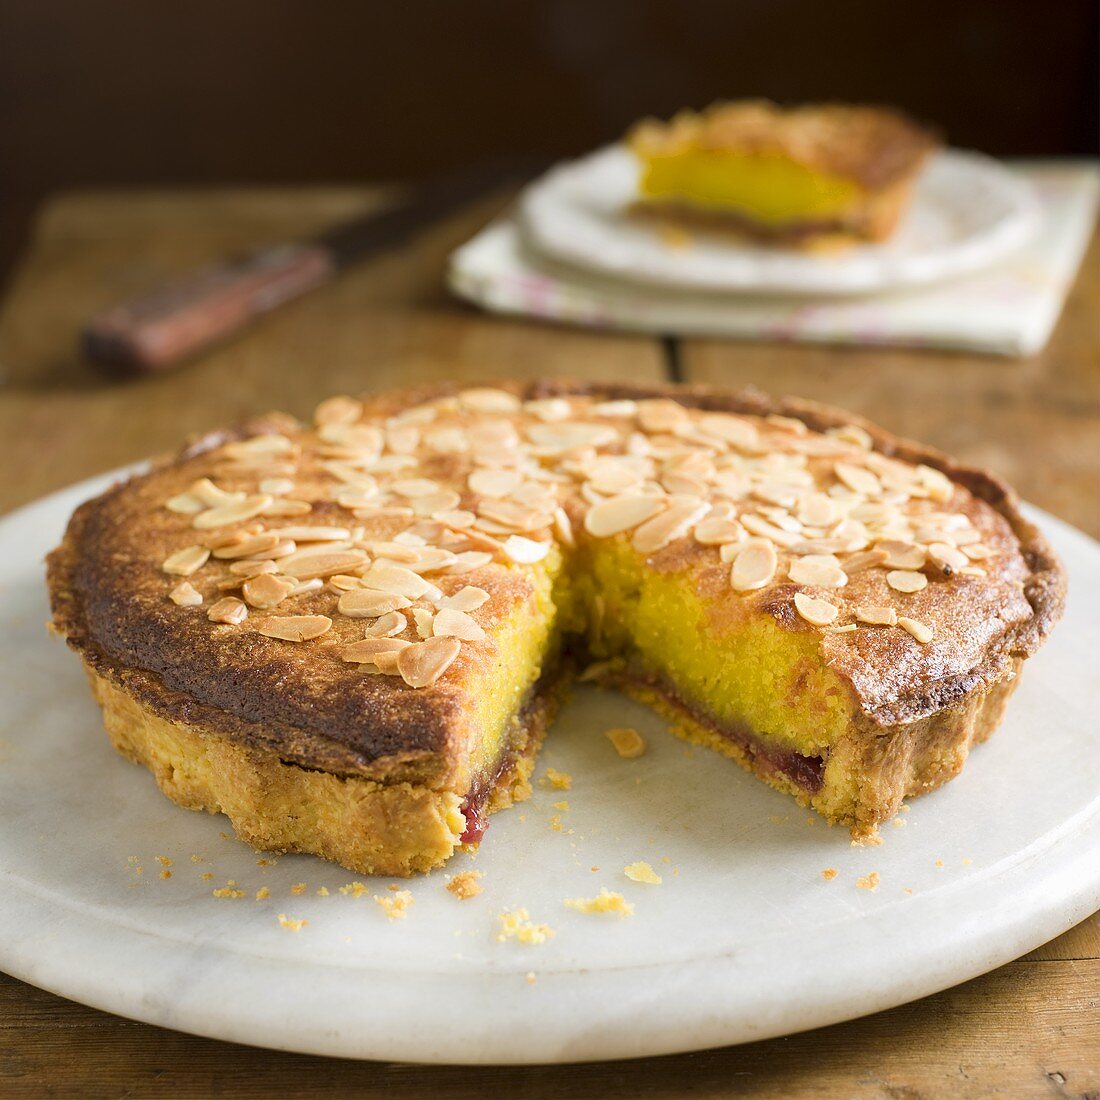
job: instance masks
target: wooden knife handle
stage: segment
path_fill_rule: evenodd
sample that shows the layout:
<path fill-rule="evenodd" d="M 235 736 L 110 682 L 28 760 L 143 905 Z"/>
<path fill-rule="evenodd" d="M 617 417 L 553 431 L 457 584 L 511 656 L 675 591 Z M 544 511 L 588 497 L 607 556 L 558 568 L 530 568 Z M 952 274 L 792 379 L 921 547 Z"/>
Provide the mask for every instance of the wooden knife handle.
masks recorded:
<path fill-rule="evenodd" d="M 240 260 L 199 270 L 141 297 L 110 308 L 90 319 L 82 334 L 83 349 L 92 360 L 114 368 L 142 372 L 159 371 L 225 337 L 262 314 L 330 280 L 337 268 L 332 254 L 319 245 L 291 244 L 262 249 Z"/>

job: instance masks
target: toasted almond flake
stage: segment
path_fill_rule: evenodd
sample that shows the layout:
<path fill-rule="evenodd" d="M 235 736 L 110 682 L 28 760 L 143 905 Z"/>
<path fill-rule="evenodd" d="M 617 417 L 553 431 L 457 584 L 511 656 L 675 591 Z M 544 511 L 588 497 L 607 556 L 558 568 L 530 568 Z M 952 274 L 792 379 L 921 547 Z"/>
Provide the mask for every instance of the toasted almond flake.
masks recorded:
<path fill-rule="evenodd" d="M 815 626 L 827 626 L 835 620 L 838 614 L 838 608 L 834 605 L 825 600 L 809 596 L 800 592 L 794 595 L 794 605 L 799 615 L 805 620 Z"/>
<path fill-rule="evenodd" d="M 278 573 L 278 567 L 275 561 L 270 559 L 262 559 L 258 560 L 246 559 L 231 562 L 228 567 L 231 574 L 242 578 L 260 575 L 266 573 Z"/>
<path fill-rule="evenodd" d="M 208 548 L 198 545 L 192 545 L 175 552 L 165 559 L 162 565 L 162 570 L 172 575 L 187 577 L 192 575 L 200 569 L 208 560 L 211 552 Z"/>
<path fill-rule="evenodd" d="M 909 570 L 894 569 L 887 573 L 886 579 L 889 586 L 895 590 L 904 593 L 913 593 L 924 589 L 927 584 L 927 577 L 922 573 Z"/>
<path fill-rule="evenodd" d="M 798 506 L 797 517 L 803 524 L 813 527 L 827 528 L 841 518 L 836 502 L 823 493 L 815 492 L 804 497 Z"/>
<path fill-rule="evenodd" d="M 353 591 L 362 588 L 361 579 L 356 576 L 344 574 L 334 574 L 327 578 L 329 585 L 335 590 L 341 592 Z"/>
<path fill-rule="evenodd" d="M 755 425 L 749 421 L 728 414 L 717 413 L 701 416 L 698 425 L 701 432 L 705 435 L 714 437 L 741 449 L 755 449 L 759 444 L 759 432 Z"/>
<path fill-rule="evenodd" d="M 266 532 L 262 532 L 258 534 L 241 538 L 237 541 L 216 548 L 213 552 L 214 557 L 221 560 L 237 560 L 262 556 L 260 560 L 268 560 L 272 551 L 279 546 L 281 540 L 276 536 Z"/>
<path fill-rule="evenodd" d="M 354 618 L 376 618 L 397 610 L 401 610 L 410 606 L 410 599 L 398 593 L 372 589 L 359 589 L 346 592 L 339 598 L 338 609 L 343 616 Z"/>
<path fill-rule="evenodd" d="M 285 496 L 293 491 L 295 487 L 294 481 L 288 478 L 269 478 L 261 480 L 258 487 L 261 492 L 277 497 Z"/>
<path fill-rule="evenodd" d="M 651 518 L 664 508 L 664 500 L 657 496 L 637 494 L 627 494 L 610 498 L 597 504 L 589 509 L 585 517 L 584 525 L 588 533 L 598 538 L 606 538 L 632 529 Z"/>
<path fill-rule="evenodd" d="M 423 478 L 412 478 L 395 481 L 387 487 L 392 491 L 409 499 L 436 493 L 440 488 L 439 484 L 434 480 Z"/>
<path fill-rule="evenodd" d="M 785 547 L 789 547 L 799 542 L 799 536 L 794 533 L 784 529 L 756 514 L 746 513 L 741 518 L 741 522 L 745 529 L 754 535 Z"/>
<path fill-rule="evenodd" d="M 824 628 L 826 633 L 837 634 L 854 633 L 858 628 L 857 623 L 850 623 L 840 626 L 835 626 Z"/>
<path fill-rule="evenodd" d="M 224 597 L 215 602 L 208 610 L 207 617 L 212 622 L 239 625 L 248 617 L 248 609 L 245 603 L 234 597 Z"/>
<path fill-rule="evenodd" d="M 245 492 L 223 490 L 208 478 L 201 478 L 192 483 L 188 490 L 190 496 L 199 500 L 205 508 L 212 508 L 227 504 L 242 502 L 246 496 Z"/>
<path fill-rule="evenodd" d="M 246 521 L 262 513 L 274 499 L 270 494 L 262 493 L 247 497 L 243 501 L 231 503 L 208 509 L 196 515 L 192 522 L 195 529 L 208 530 Z"/>
<path fill-rule="evenodd" d="M 553 525 L 554 533 L 560 543 L 568 548 L 572 548 L 576 545 L 571 521 L 567 512 L 561 507 L 557 507 L 554 512 L 553 519 Z"/>
<path fill-rule="evenodd" d="M 417 516 L 433 518 L 441 514 L 447 514 L 456 509 L 461 502 L 460 494 L 452 489 L 441 489 L 435 493 L 423 495 L 415 498 L 411 501 L 414 512 Z"/>
<path fill-rule="evenodd" d="M 733 560 L 731 572 L 731 585 L 737 591 L 749 591 L 762 588 L 770 582 L 776 571 L 778 560 L 774 545 L 768 540 L 761 538 L 753 538 L 742 544 Z"/>
<path fill-rule="evenodd" d="M 195 514 L 204 510 L 208 506 L 199 499 L 190 493 L 182 493 L 171 498 L 165 502 L 165 506 L 168 510 L 178 514 Z"/>
<path fill-rule="evenodd" d="M 397 654 L 414 643 L 394 637 L 372 637 L 345 645 L 338 652 L 343 661 L 357 664 L 374 663 L 380 666 L 389 658 L 396 660 Z"/>
<path fill-rule="evenodd" d="M 523 410 L 546 422 L 559 421 L 569 418 L 572 414 L 572 407 L 567 399 L 561 398 L 542 399 L 530 400 L 524 403 Z"/>
<path fill-rule="evenodd" d="M 280 560 L 280 568 L 288 575 L 303 580 L 326 577 L 335 574 L 344 573 L 366 564 L 369 557 L 363 552 L 356 549 L 336 552 L 306 552 L 300 551 Z"/>
<path fill-rule="evenodd" d="M 505 533 L 511 530 L 523 532 L 535 531 L 548 526 L 552 519 L 551 515 L 532 507 L 507 499 L 484 499 L 479 504 L 477 510 L 480 518 L 502 525 L 496 533 Z"/>
<path fill-rule="evenodd" d="M 486 638 L 485 630 L 466 612 L 445 608 L 436 613 L 433 622 L 433 636 L 438 637 L 455 637 L 461 640 L 470 641 L 482 641 Z"/>
<path fill-rule="evenodd" d="M 436 606 L 440 609 L 449 609 L 458 611 L 469 612 L 477 609 L 490 599 L 489 593 L 479 587 L 471 586 L 466 586 L 452 595 L 443 597 L 436 601 Z"/>
<path fill-rule="evenodd" d="M 632 538 L 632 545 L 640 553 L 646 554 L 655 553 L 688 534 L 692 527 L 709 511 L 709 503 L 704 499 L 693 497 L 671 497 L 667 508 L 654 517 L 635 528 Z"/>
<path fill-rule="evenodd" d="M 298 616 L 274 616 L 253 621 L 254 628 L 261 634 L 270 638 L 294 642 L 300 642 L 315 639 L 323 635 L 331 629 L 333 620 L 323 615 L 302 615 Z"/>
<path fill-rule="evenodd" d="M 791 561 L 789 568 L 789 577 L 794 583 L 831 589 L 837 589 L 847 584 L 848 577 L 836 562 L 819 555 L 810 555 Z"/>
<path fill-rule="evenodd" d="M 520 471 L 513 469 L 479 469 L 470 473 L 468 480 L 468 485 L 471 491 L 487 498 L 500 498 L 505 497 L 516 490 L 523 482 L 523 476 Z"/>
<path fill-rule="evenodd" d="M 881 494 L 882 486 L 878 478 L 873 472 L 862 466 L 858 466 L 851 462 L 837 461 L 834 465 L 834 471 L 838 479 L 846 486 L 854 492 L 864 496 L 875 497 Z"/>
<path fill-rule="evenodd" d="M 282 540 L 290 540 L 303 543 L 347 540 L 351 533 L 347 527 L 325 526 L 296 525 L 270 529 L 267 534 Z"/>
<path fill-rule="evenodd" d="M 434 616 L 433 612 L 428 609 L 419 607 L 413 607 L 410 612 L 413 619 L 418 637 L 423 640 L 431 637 L 433 633 L 433 626 Z"/>
<path fill-rule="evenodd" d="M 736 520 L 722 516 L 715 516 L 711 514 L 697 524 L 694 530 L 694 538 L 702 545 L 722 545 L 738 541 L 745 537 L 745 531 Z"/>
<path fill-rule="evenodd" d="M 397 660 L 397 668 L 402 678 L 410 687 L 419 688 L 429 686 L 438 680 L 458 656 L 461 648 L 461 643 L 457 637 L 435 637 L 410 645 L 399 653 Z"/>
<path fill-rule="evenodd" d="M 422 597 L 432 591 L 434 587 L 415 572 L 401 565 L 378 562 L 374 562 L 362 576 L 363 586 L 367 588 L 415 599 Z"/>
<path fill-rule="evenodd" d="M 189 581 L 182 581 L 170 591 L 170 599 L 179 606 L 196 606 L 202 604 L 203 600 L 202 596 Z"/>
<path fill-rule="evenodd" d="M 465 408 L 476 412 L 506 414 L 518 411 L 521 406 L 520 399 L 513 394 L 497 388 L 482 387 L 467 389 L 458 394 L 458 400 Z"/>
<path fill-rule="evenodd" d="M 351 425 L 359 421 L 363 412 L 362 402 L 347 396 L 335 396 L 322 401 L 316 408 L 314 414 L 314 423 L 319 427 L 330 425 Z"/>
<path fill-rule="evenodd" d="M 925 563 L 926 556 L 925 551 L 921 546 L 902 540 L 887 539 L 876 542 L 875 549 L 886 554 L 885 564 L 891 568 L 905 570 L 919 570 Z"/>
<path fill-rule="evenodd" d="M 314 578 L 306 581 L 301 581 L 295 585 L 289 594 L 291 598 L 305 593 L 319 590 L 323 588 L 324 582 L 319 578 Z"/>
<path fill-rule="evenodd" d="M 370 637 L 392 637 L 402 633 L 407 627 L 408 621 L 405 615 L 397 611 L 393 611 L 378 618 L 369 623 L 365 630 L 365 636 Z"/>
<path fill-rule="evenodd" d="M 893 626 L 897 624 L 898 618 L 896 611 L 893 607 L 869 605 L 855 608 L 854 614 L 859 621 L 873 625 Z"/>
<path fill-rule="evenodd" d="M 493 554 L 483 550 L 472 550 L 457 553 L 454 561 L 442 571 L 447 575 L 458 575 L 479 569 L 491 563 L 493 559 Z"/>
<path fill-rule="evenodd" d="M 934 635 L 933 629 L 917 620 L 903 616 L 898 618 L 897 625 L 901 627 L 905 630 L 921 644 L 927 644 L 933 639 Z"/>
<path fill-rule="evenodd" d="M 970 560 L 966 554 L 952 545 L 941 542 L 933 542 L 928 547 L 928 557 L 946 573 L 964 570 L 969 564 Z"/>
<path fill-rule="evenodd" d="M 233 460 L 250 460 L 260 457 L 266 458 L 271 456 L 292 454 L 297 452 L 297 446 L 288 438 L 280 434 L 270 433 L 255 436 L 244 440 L 229 442 L 222 447 L 222 455 Z"/>
<path fill-rule="evenodd" d="M 843 565 L 845 570 L 850 576 L 858 572 L 885 564 L 887 557 L 885 552 L 875 549 L 857 553 L 845 559 Z"/>
<path fill-rule="evenodd" d="M 645 753 L 647 746 L 645 741 L 636 729 L 626 727 L 607 729 L 605 734 L 621 758 L 630 759 L 639 757 Z"/>
<path fill-rule="evenodd" d="M 528 437 L 538 450 L 550 456 L 587 447 L 596 447 L 605 446 L 616 441 L 619 437 L 615 429 L 608 425 L 580 422 L 550 423 L 531 424 L 527 429 Z"/>
<path fill-rule="evenodd" d="M 242 589 L 242 594 L 246 602 L 254 608 L 265 610 L 271 609 L 288 597 L 295 587 L 295 583 L 287 578 L 265 573 L 245 580 Z"/>
<path fill-rule="evenodd" d="M 531 564 L 536 563 L 546 557 L 551 547 L 551 543 L 537 541 L 518 535 L 510 535 L 503 544 L 504 554 L 511 560 L 519 564 Z"/>
<path fill-rule="evenodd" d="M 963 546 L 963 553 L 971 560 L 976 561 L 985 560 L 994 555 L 994 553 L 990 548 L 978 543 L 974 543 Z"/>

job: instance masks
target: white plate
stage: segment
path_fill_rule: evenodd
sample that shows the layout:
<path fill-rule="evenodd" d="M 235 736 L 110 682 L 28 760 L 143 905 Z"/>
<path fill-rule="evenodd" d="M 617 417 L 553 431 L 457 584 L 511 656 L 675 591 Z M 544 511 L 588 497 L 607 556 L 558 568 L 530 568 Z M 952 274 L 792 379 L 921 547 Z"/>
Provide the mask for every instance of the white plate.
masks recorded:
<path fill-rule="evenodd" d="M 830 828 L 722 758 L 673 739 L 645 709 L 594 690 L 581 692 L 554 727 L 542 762 L 573 774 L 569 793 L 540 788 L 528 804 L 495 817 L 480 855 L 454 859 L 448 873 L 475 866 L 484 873 L 482 896 L 461 903 L 444 890 L 444 872 L 406 883 L 416 897 L 407 919 L 390 924 L 374 901 L 337 892 L 356 876 L 309 856 L 283 857 L 266 869 L 248 847 L 220 836 L 226 820 L 177 808 L 158 793 L 150 776 L 110 750 L 75 658 L 43 629 L 47 613 L 40 563 L 75 505 L 106 481 L 73 487 L 0 521 L 0 969 L 64 996 L 143 1021 L 229 1040 L 321 1054 L 427 1062 L 535 1063 L 650 1055 L 751 1040 L 834 1022 L 911 1000 L 987 971 L 1057 935 L 1100 906 L 1100 754 L 1097 750 L 1100 546 L 1048 516 L 1042 520 L 1073 574 L 1070 611 L 1047 648 L 1029 664 L 1002 730 L 976 751 L 962 777 L 914 803 L 901 828 L 886 826 L 881 847 L 852 848 L 845 831 Z M 557 930 L 557 937 L 537 947 L 495 941 L 496 915 L 518 905 Z M 595 894 L 603 884 L 628 896 L 637 914 L 622 920 L 568 911 L 561 899 Z M 637 761 L 619 760 L 600 731 L 627 722 L 645 731 L 651 752 Z M 634 885 L 621 868 L 643 858 L 665 877 L 661 886 Z M 249 893 L 244 900 L 215 899 L 210 892 L 232 878 Z M 279 927 L 277 914 L 310 920 L 298 934 Z M 877 870 L 877 891 L 856 888 L 856 879 Z M 173 859 L 171 880 L 159 879 L 158 854 Z M 387 880 L 370 880 L 369 893 L 386 893 Z M 252 899 L 262 885 L 271 899 Z"/>
<path fill-rule="evenodd" d="M 864 294 L 956 278 L 988 266 L 1025 244 L 1040 222 L 1038 203 L 1027 183 L 997 162 L 977 153 L 947 150 L 932 157 L 916 184 L 910 208 L 890 241 L 854 247 L 842 252 L 817 254 L 761 247 L 696 230 L 688 248 L 669 248 L 654 225 L 629 215 L 627 209 L 637 194 L 638 165 L 630 151 L 618 144 L 555 168 L 529 188 L 520 200 L 520 227 L 527 244 L 546 257 L 624 280 L 687 290 L 809 295 Z"/>

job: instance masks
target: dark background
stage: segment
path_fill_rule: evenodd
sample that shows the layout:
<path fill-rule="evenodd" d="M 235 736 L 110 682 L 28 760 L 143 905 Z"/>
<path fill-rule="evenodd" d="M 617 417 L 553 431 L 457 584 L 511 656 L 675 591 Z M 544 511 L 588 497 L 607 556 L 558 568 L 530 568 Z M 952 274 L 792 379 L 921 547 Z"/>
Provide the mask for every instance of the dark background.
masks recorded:
<path fill-rule="evenodd" d="M 999 154 L 1096 154 L 1099 20 L 1096 0 L 684 0 L 648 3 L 628 0 L 179 0 L 1 0 L 0 5 L 0 203 L 9 223 L 50 190 L 91 186 L 376 180 L 419 176 L 506 151 L 557 156 L 580 152 L 619 135 L 635 118 L 726 97 L 761 95 L 784 101 L 836 99 L 893 103 L 939 125 L 953 143 Z"/>

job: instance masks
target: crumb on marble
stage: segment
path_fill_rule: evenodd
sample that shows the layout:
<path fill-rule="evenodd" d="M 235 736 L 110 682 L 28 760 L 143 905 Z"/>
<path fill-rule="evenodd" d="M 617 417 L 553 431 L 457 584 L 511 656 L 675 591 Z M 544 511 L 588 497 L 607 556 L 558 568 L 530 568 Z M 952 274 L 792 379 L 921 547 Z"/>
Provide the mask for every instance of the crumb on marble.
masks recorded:
<path fill-rule="evenodd" d="M 482 877 L 481 872 L 474 870 L 470 870 L 454 875 L 446 885 L 446 889 L 460 900 L 467 900 L 481 893 L 483 889 L 478 880 Z"/>
<path fill-rule="evenodd" d="M 646 752 L 647 744 L 637 730 L 629 727 L 606 729 L 605 734 L 620 757 L 626 759 L 632 759 L 640 757 Z"/>
<path fill-rule="evenodd" d="M 828 867 L 830 868 L 823 869 L 820 876 L 827 881 L 830 881 L 837 877 L 838 873 L 838 869 L 834 867 Z"/>
<path fill-rule="evenodd" d="M 496 938 L 498 942 L 513 940 L 524 945 L 541 945 L 556 934 L 547 924 L 536 924 L 531 921 L 529 911 L 525 908 L 521 907 L 514 910 L 501 913 L 498 917 L 500 928 Z"/>
<path fill-rule="evenodd" d="M 410 890 L 404 889 L 399 889 L 391 895 L 374 895 L 373 899 L 386 914 L 390 921 L 405 918 L 409 907 L 413 904 L 414 898 Z"/>
<path fill-rule="evenodd" d="M 604 886 L 594 898 L 567 898 L 562 900 L 566 907 L 585 914 L 611 914 L 621 917 L 633 915 L 634 911 L 634 904 L 626 901 L 622 894 L 610 891 Z"/>
<path fill-rule="evenodd" d="M 270 897 L 270 891 L 268 887 L 264 886 L 256 891 L 255 896 L 255 900 L 263 900 Z"/>
<path fill-rule="evenodd" d="M 572 785 L 572 775 L 553 768 L 547 768 L 545 775 L 546 781 L 555 789 L 565 791 L 570 790 Z"/>
<path fill-rule="evenodd" d="M 307 884 L 303 882 L 291 885 L 290 892 L 294 895 L 301 895 L 307 890 Z"/>
<path fill-rule="evenodd" d="M 873 892 L 877 889 L 880 883 L 880 876 L 878 872 L 870 872 L 870 873 L 857 879 L 856 884 L 858 888 L 867 890 Z"/>
<path fill-rule="evenodd" d="M 357 898 L 361 897 L 369 891 L 366 885 L 358 881 L 355 881 L 338 888 L 341 895 L 350 896 Z"/>
<path fill-rule="evenodd" d="M 647 861 L 637 861 L 624 867 L 624 873 L 628 879 L 635 882 L 654 885 L 661 884 L 663 880 L 661 876 L 656 873 Z"/>
<path fill-rule="evenodd" d="M 289 918 L 286 914 L 280 913 L 278 916 L 278 921 L 281 927 L 287 930 L 297 933 L 308 924 L 308 919 L 295 919 Z"/>

